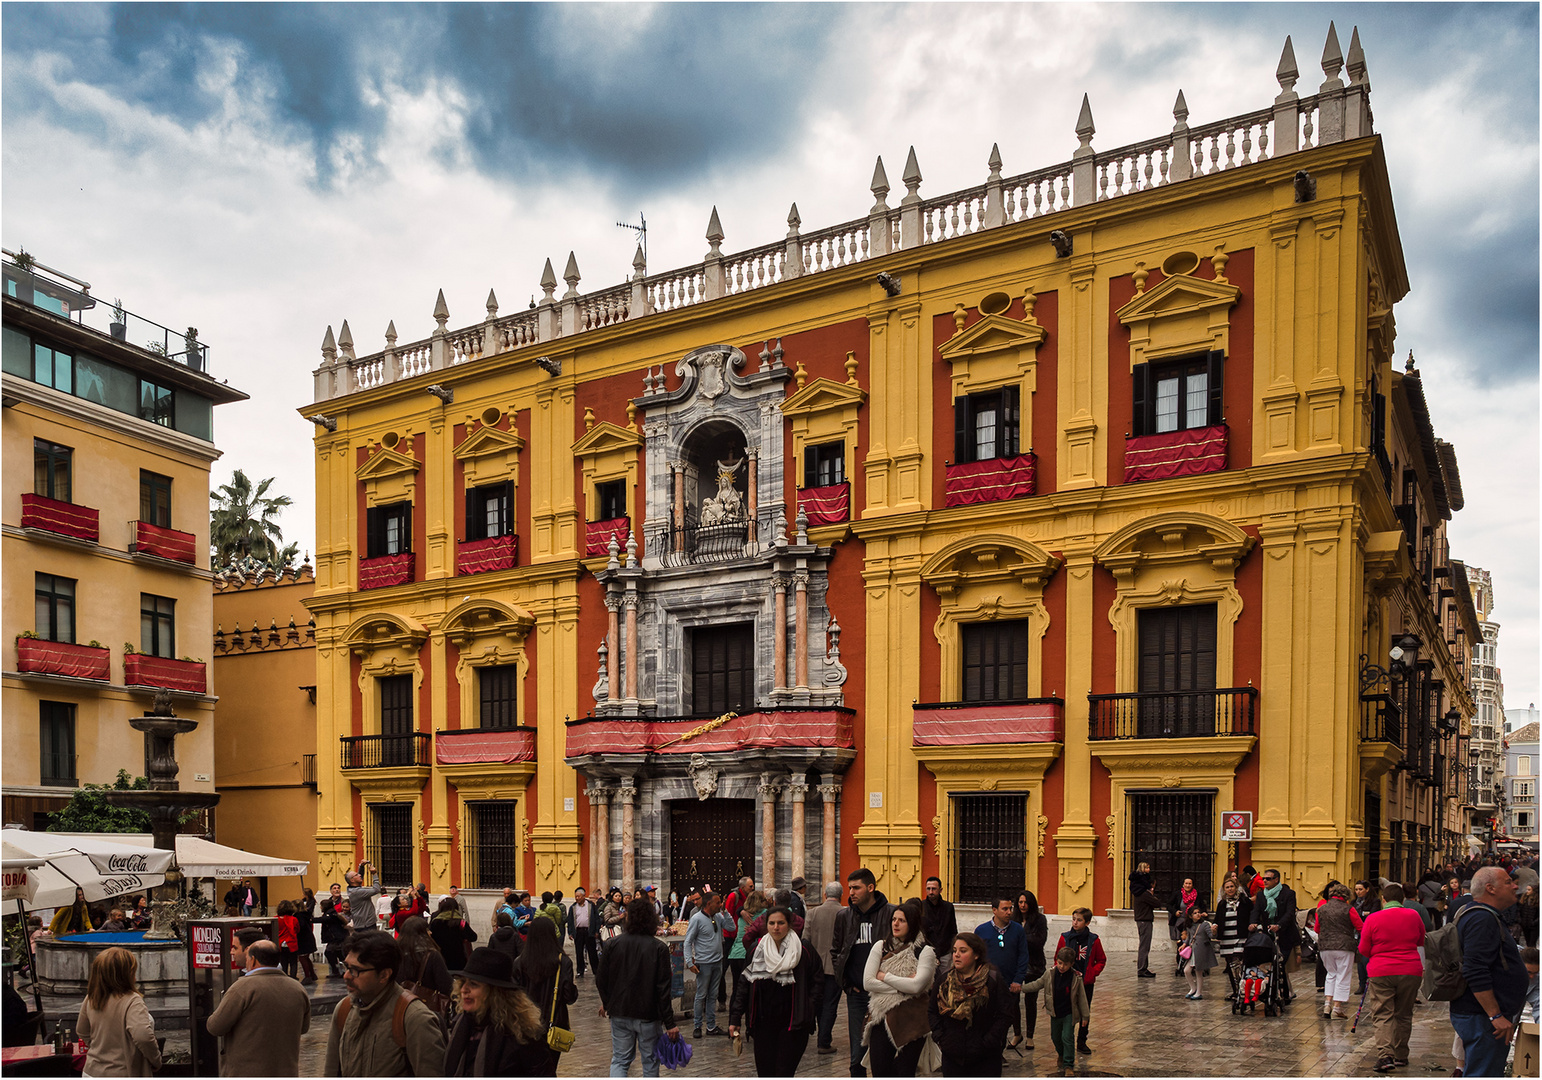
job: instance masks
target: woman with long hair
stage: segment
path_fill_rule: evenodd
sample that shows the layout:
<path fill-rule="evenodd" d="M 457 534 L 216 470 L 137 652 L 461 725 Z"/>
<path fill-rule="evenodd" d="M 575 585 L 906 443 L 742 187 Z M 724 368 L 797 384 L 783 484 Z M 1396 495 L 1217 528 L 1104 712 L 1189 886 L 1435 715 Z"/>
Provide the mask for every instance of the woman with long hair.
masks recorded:
<path fill-rule="evenodd" d="M 113 946 L 98 954 L 90 967 L 86 995 L 76 1020 L 76 1033 L 90 1044 L 83 1072 L 86 1076 L 97 1077 L 149 1076 L 161 1067 L 162 1057 L 156 1038 L 154 1020 L 136 988 L 137 960 L 129 950 Z"/>
<path fill-rule="evenodd" d="M 404 986 L 413 986 L 426 990 L 431 990 L 449 997 L 453 992 L 453 982 L 438 946 L 429 934 L 427 921 L 420 916 L 409 916 L 402 921 L 398 929 L 398 942 L 402 956 L 401 968 L 396 972 L 396 980 Z"/>
<path fill-rule="evenodd" d="M 817 1008 L 811 999 L 823 967 L 813 949 L 807 949 L 792 928 L 793 915 L 787 908 L 778 906 L 765 913 L 766 932 L 758 941 L 729 1007 L 729 1035 L 738 1038 L 746 1034 L 752 1039 L 757 1076 L 791 1077 L 795 1074 L 817 1020 Z"/>
<path fill-rule="evenodd" d="M 314 929 L 317 900 L 313 890 L 305 886 L 302 890 L 302 898 L 295 902 L 295 913 L 298 931 L 298 961 L 304 973 L 303 984 L 314 984 L 317 980 L 311 957 L 317 947 Z"/>
<path fill-rule="evenodd" d="M 91 932 L 95 927 L 83 890 L 77 886 L 74 902 L 69 906 L 61 908 L 57 911 L 49 926 L 50 933 L 56 938 L 64 935 Z"/>
<path fill-rule="evenodd" d="M 1373 875 L 1370 879 L 1358 881 L 1353 888 L 1354 896 L 1351 902 L 1352 907 L 1360 917 L 1362 922 L 1383 906 L 1379 879 Z M 1367 958 L 1357 950 L 1355 958 L 1358 977 L 1358 986 L 1353 990 L 1354 994 L 1366 994 Z"/>
<path fill-rule="evenodd" d="M 280 968 L 291 977 L 297 977 L 296 969 L 298 950 L 298 923 L 293 902 L 286 900 L 279 903 L 275 920 L 276 926 L 276 939 L 280 952 Z"/>
<path fill-rule="evenodd" d="M 1214 941 L 1220 962 L 1226 968 L 1231 986 L 1228 1000 L 1234 999 L 1240 986 L 1242 949 L 1247 935 L 1248 918 L 1251 912 L 1251 904 L 1244 896 L 1238 879 L 1229 875 L 1223 884 L 1223 896 L 1218 902 L 1213 917 L 1215 928 Z"/>
<path fill-rule="evenodd" d="M 444 1076 L 527 1076 L 531 1061 L 543 1060 L 547 1054 L 540 1011 L 525 992 L 514 985 L 512 963 L 506 955 L 486 947 L 474 949 L 455 983 L 461 1012 L 450 1033 L 446 1049 Z"/>
<path fill-rule="evenodd" d="M 919 899 L 909 899 L 894 910 L 889 933 L 879 945 L 869 950 L 862 987 L 870 996 L 862 1040 L 869 1048 L 869 1065 L 872 1076 L 915 1077 L 920 1054 L 929 1031 L 928 1000 L 935 978 L 937 959 L 935 950 L 927 945 L 922 929 L 922 909 Z"/>
<path fill-rule="evenodd" d="M 1044 950 L 1048 932 L 1047 921 L 1033 892 L 1025 889 L 1018 894 L 1013 917 L 1024 928 L 1028 950 L 1027 980 L 1034 980 L 1043 975 L 1047 967 Z M 1021 1006 L 1014 1005 L 1013 1034 L 1009 1039 L 1009 1045 L 1032 1049 L 1037 1017 L 1038 991 L 1020 993 Z"/>
<path fill-rule="evenodd" d="M 543 1041 L 547 1031 L 553 1026 L 570 1030 L 569 1005 L 576 1001 L 578 994 L 572 962 L 564 953 L 555 923 L 548 919 L 536 918 L 531 920 L 523 947 L 513 967 L 513 978 L 516 984 L 526 992 L 541 1012 Z M 532 1059 L 527 1066 L 527 1076 L 555 1076 L 561 1055 L 548 1049 L 545 1060 L 538 1062 Z"/>
<path fill-rule="evenodd" d="M 753 950 L 753 945 L 746 943 L 746 937 L 755 921 L 766 910 L 767 904 L 764 894 L 757 890 L 750 893 L 745 899 L 738 914 L 736 935 L 727 954 L 726 993 L 731 997 Z"/>
<path fill-rule="evenodd" d="M 452 972 L 459 971 L 467 961 L 472 943 L 477 940 L 477 934 L 471 927 L 454 897 L 446 896 L 440 900 L 437 912 L 429 923 L 429 932 L 438 946 L 447 966 Z"/>
<path fill-rule="evenodd" d="M 942 1055 L 942 1076 L 1000 1076 L 1006 1035 L 1011 1022 L 1011 996 L 1004 978 L 987 959 L 984 941 L 971 931 L 956 934 L 952 946 L 953 967 L 939 979 L 929 1005 L 930 1031 Z"/>

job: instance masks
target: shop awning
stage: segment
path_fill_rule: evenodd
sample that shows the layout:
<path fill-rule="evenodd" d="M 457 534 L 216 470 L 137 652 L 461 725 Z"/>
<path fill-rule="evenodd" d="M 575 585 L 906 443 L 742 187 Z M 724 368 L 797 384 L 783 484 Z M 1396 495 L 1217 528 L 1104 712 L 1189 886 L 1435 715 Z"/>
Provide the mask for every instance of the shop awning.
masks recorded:
<path fill-rule="evenodd" d="M 195 836 L 179 835 L 176 839 L 176 854 L 178 867 L 185 876 L 192 877 L 231 879 L 246 877 L 278 877 L 303 876 L 308 870 L 308 861 L 287 860 L 225 846 Z"/>

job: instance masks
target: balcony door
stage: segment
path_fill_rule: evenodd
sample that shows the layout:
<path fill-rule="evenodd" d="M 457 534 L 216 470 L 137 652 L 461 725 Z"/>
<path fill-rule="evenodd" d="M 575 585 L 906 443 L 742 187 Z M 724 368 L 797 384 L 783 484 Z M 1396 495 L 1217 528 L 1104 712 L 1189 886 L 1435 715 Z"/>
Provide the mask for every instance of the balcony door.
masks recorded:
<path fill-rule="evenodd" d="M 1138 689 L 1142 695 L 1138 720 L 1138 737 L 1147 738 L 1215 735 L 1216 709 L 1216 656 L 1217 606 L 1213 604 L 1145 609 L 1138 613 Z"/>
<path fill-rule="evenodd" d="M 412 697 L 414 679 L 410 674 L 379 678 L 381 710 L 381 765 L 386 766 L 412 765 L 414 759 L 412 738 L 414 717 Z"/>

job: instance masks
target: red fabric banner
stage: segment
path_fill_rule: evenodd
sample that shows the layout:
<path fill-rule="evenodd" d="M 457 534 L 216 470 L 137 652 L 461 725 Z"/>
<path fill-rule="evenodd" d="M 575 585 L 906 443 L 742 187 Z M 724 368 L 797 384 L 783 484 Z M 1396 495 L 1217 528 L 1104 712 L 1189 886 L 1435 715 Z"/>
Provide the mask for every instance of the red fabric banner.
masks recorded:
<path fill-rule="evenodd" d="M 510 569 L 516 565 L 517 549 L 517 535 L 511 535 L 475 541 L 460 541 L 457 546 L 456 574 L 467 575 Z"/>
<path fill-rule="evenodd" d="M 691 754 L 785 747 L 824 748 L 854 748 L 852 713 L 844 709 L 817 710 L 773 710 L 741 714 L 717 727 L 711 718 L 689 718 L 652 720 L 589 718 L 567 724 L 567 756 L 603 753 L 636 753 Z"/>
<path fill-rule="evenodd" d="M 206 692 L 206 674 L 205 663 L 179 660 L 139 653 L 131 653 L 124 656 L 125 685 L 149 686 L 201 694 Z"/>
<path fill-rule="evenodd" d="M 1226 470 L 1227 465 L 1227 425 L 1220 425 L 1131 438 L 1126 440 L 1124 481 L 1131 482 L 1202 474 Z"/>
<path fill-rule="evenodd" d="M 945 506 L 950 507 L 979 504 L 1012 499 L 1036 494 L 1036 456 L 1031 453 L 1014 457 L 947 466 L 945 482 Z"/>
<path fill-rule="evenodd" d="M 849 481 L 834 485 L 802 489 L 798 494 L 799 505 L 806 515 L 809 525 L 814 526 L 841 523 L 850 520 L 850 486 Z"/>
<path fill-rule="evenodd" d="M 17 638 L 18 671 L 27 673 L 56 675 L 105 681 L 110 678 L 110 651 L 106 648 L 28 638 Z"/>
<path fill-rule="evenodd" d="M 629 531 L 629 517 L 623 517 L 587 523 L 586 540 L 586 557 L 607 556 L 612 535 L 615 537 L 620 555 L 624 558 L 626 541 Z"/>
<path fill-rule="evenodd" d="M 523 761 L 532 762 L 536 760 L 535 733 L 532 728 L 498 729 L 466 729 L 438 731 L 435 738 L 435 759 L 438 764 L 494 763 L 499 764 L 510 764 Z"/>
<path fill-rule="evenodd" d="M 916 746 L 972 745 L 1006 743 L 1055 742 L 1063 740 L 1064 704 L 1059 702 L 994 705 L 915 707 L 913 717 L 913 741 Z"/>
<path fill-rule="evenodd" d="M 194 534 L 157 526 L 143 521 L 136 523 L 136 532 L 134 549 L 136 553 L 152 555 L 189 564 L 195 564 L 196 540 Z"/>
<path fill-rule="evenodd" d="M 413 575 L 413 552 L 360 560 L 358 575 L 358 589 L 365 590 L 391 586 L 411 582 Z"/>
<path fill-rule="evenodd" d="M 97 509 L 60 501 L 33 494 L 21 494 L 22 506 L 21 524 L 22 528 L 35 528 L 95 543 L 99 538 L 99 513 Z"/>

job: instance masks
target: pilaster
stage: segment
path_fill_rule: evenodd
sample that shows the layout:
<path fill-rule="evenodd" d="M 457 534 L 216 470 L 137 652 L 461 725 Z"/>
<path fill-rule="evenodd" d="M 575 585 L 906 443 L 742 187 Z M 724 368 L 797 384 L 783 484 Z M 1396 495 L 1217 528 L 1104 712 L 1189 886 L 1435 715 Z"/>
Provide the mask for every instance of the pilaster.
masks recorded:
<path fill-rule="evenodd" d="M 1080 906 L 1092 907 L 1096 837 L 1092 824 L 1089 783 L 1075 779 L 1091 777 L 1087 698 L 1092 689 L 1093 621 L 1097 616 L 1093 596 L 1094 550 L 1091 515 L 1074 515 L 1067 521 L 1069 536 L 1063 550 L 1066 581 L 1066 697 L 1064 771 L 1061 824 L 1053 837 L 1060 877 L 1058 885 L 1058 911 L 1064 913 Z"/>

